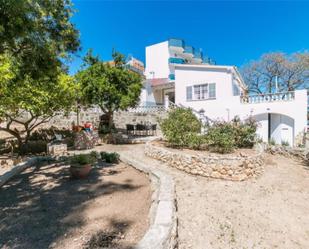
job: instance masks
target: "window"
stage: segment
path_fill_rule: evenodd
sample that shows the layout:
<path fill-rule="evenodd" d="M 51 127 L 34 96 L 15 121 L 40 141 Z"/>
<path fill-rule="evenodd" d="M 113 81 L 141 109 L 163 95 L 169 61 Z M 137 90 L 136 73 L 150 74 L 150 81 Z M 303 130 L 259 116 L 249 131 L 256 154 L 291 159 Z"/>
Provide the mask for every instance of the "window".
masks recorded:
<path fill-rule="evenodd" d="M 198 100 L 201 99 L 201 90 L 200 85 L 195 85 L 194 88 L 194 99 Z"/>
<path fill-rule="evenodd" d="M 210 83 L 209 86 L 209 98 L 212 99 L 216 98 L 216 84 L 214 83 Z"/>
<path fill-rule="evenodd" d="M 215 99 L 216 97 L 216 84 L 215 83 L 211 83 L 207 84 L 193 85 L 193 97 L 192 94 L 192 87 L 187 87 L 187 100 L 198 100 Z"/>

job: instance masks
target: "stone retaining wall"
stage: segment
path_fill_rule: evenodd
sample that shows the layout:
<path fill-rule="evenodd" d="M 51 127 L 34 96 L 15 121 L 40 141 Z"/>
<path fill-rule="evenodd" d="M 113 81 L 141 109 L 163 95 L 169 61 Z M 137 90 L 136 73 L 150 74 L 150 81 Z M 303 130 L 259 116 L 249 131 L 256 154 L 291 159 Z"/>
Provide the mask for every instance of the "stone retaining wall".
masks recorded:
<path fill-rule="evenodd" d="M 145 147 L 145 154 L 148 156 L 166 163 L 171 166 L 178 169 L 194 175 L 198 175 L 215 178 L 228 180 L 239 181 L 246 180 L 246 179 L 260 175 L 263 171 L 263 155 L 262 153 L 252 156 L 242 155 L 244 156 L 224 155 L 192 155 L 181 152 L 173 152 L 163 147 L 156 146 L 148 142 Z"/>
<path fill-rule="evenodd" d="M 309 160 L 309 149 L 305 147 L 301 148 L 302 147 L 292 147 L 277 145 L 266 145 L 268 144 L 264 145 L 264 150 L 269 153 L 275 155 L 275 154 L 280 155 L 291 158 L 296 158 L 307 161 Z"/>

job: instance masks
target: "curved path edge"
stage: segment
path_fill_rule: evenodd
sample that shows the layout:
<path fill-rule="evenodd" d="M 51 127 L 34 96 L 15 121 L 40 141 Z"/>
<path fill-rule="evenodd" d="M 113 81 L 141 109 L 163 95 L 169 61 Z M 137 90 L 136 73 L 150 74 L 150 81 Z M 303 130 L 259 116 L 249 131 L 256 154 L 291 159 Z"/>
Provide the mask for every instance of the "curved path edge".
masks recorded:
<path fill-rule="evenodd" d="M 20 173 L 26 169 L 34 165 L 44 158 L 45 157 L 33 157 L 23 162 L 17 164 L 9 170 L 2 175 L 0 175 L 0 188 L 5 184 L 12 178 L 16 175 Z"/>
<path fill-rule="evenodd" d="M 175 188 L 173 178 L 169 175 L 148 164 L 147 165 L 143 162 L 134 159 L 124 152 L 118 152 L 120 155 L 120 160 L 127 164 L 128 164 L 137 169 L 146 173 L 150 176 L 151 181 L 154 188 L 153 200 L 150 211 L 150 220 L 151 224 L 149 228 L 142 239 L 134 249 L 172 249 L 176 247 L 177 243 L 177 224 L 176 207 Z"/>
<path fill-rule="evenodd" d="M 177 244 L 177 224 L 176 207 L 175 188 L 173 178 L 169 175 L 157 169 L 156 167 L 134 159 L 124 152 L 118 152 L 120 155 L 120 160 L 129 165 L 149 175 L 154 192 L 152 198 L 152 204 L 150 210 L 150 226 L 141 240 L 134 249 L 174 249 Z M 18 164 L 12 169 L 0 176 L 0 187 L 1 187 L 17 174 L 34 165 L 46 157 L 33 157 L 26 161 Z M 84 151 L 78 154 L 89 152 L 90 151 Z"/>

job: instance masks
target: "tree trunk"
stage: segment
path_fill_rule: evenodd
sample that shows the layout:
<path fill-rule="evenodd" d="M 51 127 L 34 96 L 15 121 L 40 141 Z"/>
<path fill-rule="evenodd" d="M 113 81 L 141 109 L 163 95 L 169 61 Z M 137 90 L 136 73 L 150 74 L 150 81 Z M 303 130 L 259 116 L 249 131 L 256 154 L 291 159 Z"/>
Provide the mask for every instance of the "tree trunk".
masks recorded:
<path fill-rule="evenodd" d="M 110 131 L 111 132 L 113 128 L 114 124 L 113 123 L 113 111 L 110 111 L 107 113 L 108 117 L 108 127 Z"/>

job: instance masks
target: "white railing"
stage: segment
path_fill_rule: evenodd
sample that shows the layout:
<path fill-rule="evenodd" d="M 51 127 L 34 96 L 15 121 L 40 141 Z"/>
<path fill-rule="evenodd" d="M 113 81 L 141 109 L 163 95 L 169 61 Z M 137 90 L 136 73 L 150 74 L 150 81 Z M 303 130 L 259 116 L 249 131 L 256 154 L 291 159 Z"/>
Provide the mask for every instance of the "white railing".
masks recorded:
<path fill-rule="evenodd" d="M 247 96 L 241 96 L 240 99 L 241 103 L 246 104 L 252 104 L 270 102 L 289 101 L 294 100 L 295 98 L 295 93 L 292 91 L 288 92 L 279 93 L 269 94 L 263 94 Z"/>
<path fill-rule="evenodd" d="M 132 108 L 130 108 L 126 111 L 130 112 L 137 113 L 144 113 L 155 112 L 159 112 L 166 111 L 166 109 L 164 105 L 151 105 L 149 106 L 139 106 Z"/>

